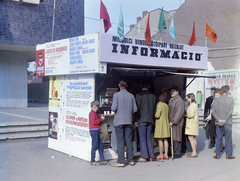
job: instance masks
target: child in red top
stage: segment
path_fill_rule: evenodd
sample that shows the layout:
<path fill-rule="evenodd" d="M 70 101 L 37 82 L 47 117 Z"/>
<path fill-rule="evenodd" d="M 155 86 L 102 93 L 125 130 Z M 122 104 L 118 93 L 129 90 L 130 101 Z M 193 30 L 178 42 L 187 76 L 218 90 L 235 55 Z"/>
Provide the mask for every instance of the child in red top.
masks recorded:
<path fill-rule="evenodd" d="M 92 138 L 92 142 L 91 157 L 91 165 L 99 165 L 99 163 L 97 162 L 95 162 L 95 153 L 98 148 L 98 152 L 99 151 L 101 165 L 106 165 L 109 163 L 105 161 L 103 153 L 104 148 L 103 147 L 102 140 L 100 137 L 100 132 L 99 134 L 100 126 L 100 122 L 104 120 L 105 118 L 102 114 L 101 118 L 98 118 L 97 112 L 99 108 L 98 109 L 99 103 L 98 101 L 94 101 L 92 102 L 91 103 L 91 109 L 92 109 L 89 114 L 89 128 L 90 134 Z"/>

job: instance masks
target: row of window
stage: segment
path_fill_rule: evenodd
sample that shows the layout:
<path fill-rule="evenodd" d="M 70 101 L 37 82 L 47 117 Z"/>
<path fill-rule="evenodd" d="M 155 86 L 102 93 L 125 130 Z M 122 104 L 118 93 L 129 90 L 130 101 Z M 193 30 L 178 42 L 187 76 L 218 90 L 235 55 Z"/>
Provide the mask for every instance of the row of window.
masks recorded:
<path fill-rule="evenodd" d="M 38 4 L 40 3 L 40 0 L 8 0 L 10 1 L 14 1 L 19 2 L 20 1 L 25 3 Z M 41 1 L 42 3 L 42 0 Z"/>

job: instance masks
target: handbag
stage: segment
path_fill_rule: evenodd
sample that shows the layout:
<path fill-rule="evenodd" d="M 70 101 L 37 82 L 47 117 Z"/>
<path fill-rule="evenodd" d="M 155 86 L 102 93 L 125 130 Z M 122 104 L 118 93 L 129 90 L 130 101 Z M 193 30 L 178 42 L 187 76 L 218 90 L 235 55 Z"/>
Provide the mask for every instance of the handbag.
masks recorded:
<path fill-rule="evenodd" d="M 209 122 L 206 122 L 206 126 L 202 128 L 206 129 L 205 130 L 205 134 L 207 139 L 209 139 L 210 133 L 210 126 Z"/>

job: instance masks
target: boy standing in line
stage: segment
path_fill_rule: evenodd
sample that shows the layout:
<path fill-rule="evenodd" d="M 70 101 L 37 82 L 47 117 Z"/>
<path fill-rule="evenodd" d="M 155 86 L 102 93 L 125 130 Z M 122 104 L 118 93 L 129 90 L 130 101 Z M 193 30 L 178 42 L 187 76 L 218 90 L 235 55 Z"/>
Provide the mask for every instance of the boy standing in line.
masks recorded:
<path fill-rule="evenodd" d="M 99 103 L 98 101 L 94 101 L 92 102 L 91 103 L 91 110 L 89 114 L 89 128 L 90 134 L 92 138 L 92 142 L 91 157 L 91 165 L 106 165 L 109 163 L 105 161 L 103 153 L 104 148 L 103 147 L 102 140 L 100 137 L 100 132 L 99 134 L 100 126 L 100 122 L 104 120 L 106 116 L 102 115 L 101 118 L 98 118 L 97 112 L 99 108 Z M 97 149 L 98 149 L 100 157 L 100 162 L 101 163 L 95 162 L 95 153 Z"/>

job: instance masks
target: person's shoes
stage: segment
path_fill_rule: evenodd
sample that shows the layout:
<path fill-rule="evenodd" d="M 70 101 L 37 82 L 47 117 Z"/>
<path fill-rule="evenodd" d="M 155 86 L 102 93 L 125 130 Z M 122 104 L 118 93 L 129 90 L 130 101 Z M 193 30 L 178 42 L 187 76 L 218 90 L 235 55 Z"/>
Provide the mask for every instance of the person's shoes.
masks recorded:
<path fill-rule="evenodd" d="M 138 161 L 139 162 L 146 162 L 147 160 L 143 158 L 139 158 Z"/>
<path fill-rule="evenodd" d="M 199 157 L 198 156 L 198 154 L 193 155 L 195 154 L 189 154 L 188 157 L 193 158 Z"/>
<path fill-rule="evenodd" d="M 91 165 L 99 166 L 101 164 L 98 162 L 92 162 Z"/>
<path fill-rule="evenodd" d="M 106 161 L 99 163 L 102 165 L 110 165 L 110 163 Z"/>
<path fill-rule="evenodd" d="M 209 148 L 210 149 L 214 147 L 214 145 L 209 145 L 208 149 Z"/>
<path fill-rule="evenodd" d="M 235 159 L 235 157 L 233 156 L 226 156 L 226 159 Z"/>
<path fill-rule="evenodd" d="M 160 156 L 160 155 L 155 158 L 158 160 L 163 160 L 164 158 L 164 156 Z"/>
<path fill-rule="evenodd" d="M 180 154 L 176 155 L 174 155 L 174 159 L 181 158 L 183 156 Z"/>
<path fill-rule="evenodd" d="M 187 156 L 192 154 L 192 152 L 189 152 L 185 154 L 187 155 Z"/>
<path fill-rule="evenodd" d="M 218 159 L 220 159 L 220 156 L 219 155 L 215 155 L 214 157 L 213 155 L 213 158 Z"/>
<path fill-rule="evenodd" d="M 135 164 L 134 160 L 133 162 L 128 162 L 126 163 L 132 166 L 136 165 Z"/>
<path fill-rule="evenodd" d="M 125 167 L 125 164 L 115 163 L 117 164 L 113 164 L 110 166 L 115 167 Z"/>
<path fill-rule="evenodd" d="M 151 162 L 154 161 L 154 158 L 151 158 L 151 157 L 147 160 Z"/>
<path fill-rule="evenodd" d="M 169 160 L 169 157 L 168 156 L 164 156 L 163 159 L 168 160 Z"/>

